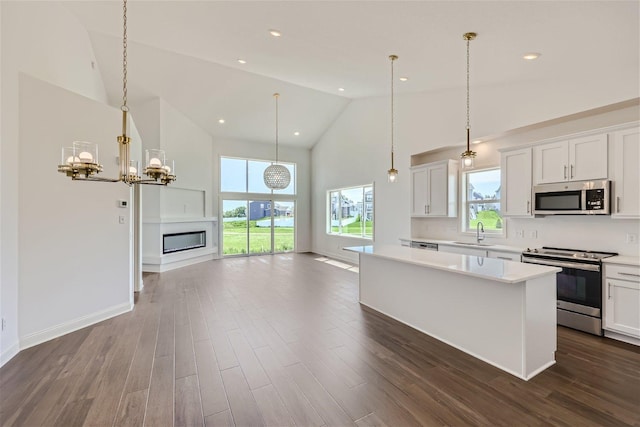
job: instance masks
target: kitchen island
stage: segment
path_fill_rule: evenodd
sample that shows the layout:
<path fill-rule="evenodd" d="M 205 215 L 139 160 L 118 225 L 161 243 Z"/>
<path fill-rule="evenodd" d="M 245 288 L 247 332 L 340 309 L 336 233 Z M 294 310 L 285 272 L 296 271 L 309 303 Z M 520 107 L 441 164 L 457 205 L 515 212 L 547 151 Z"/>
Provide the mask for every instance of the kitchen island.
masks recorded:
<path fill-rule="evenodd" d="M 386 245 L 345 247 L 345 250 L 359 253 L 359 299 L 360 303 L 397 320 L 518 377 L 527 380 L 555 363 L 556 337 L 556 274 L 559 268 L 481 257 L 421 250 L 407 247 Z"/>

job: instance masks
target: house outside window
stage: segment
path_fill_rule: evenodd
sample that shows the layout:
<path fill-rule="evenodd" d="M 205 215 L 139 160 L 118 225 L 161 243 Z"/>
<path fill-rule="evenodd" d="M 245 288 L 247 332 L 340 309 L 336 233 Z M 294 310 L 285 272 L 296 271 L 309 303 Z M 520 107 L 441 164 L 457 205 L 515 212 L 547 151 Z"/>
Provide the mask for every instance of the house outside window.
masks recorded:
<path fill-rule="evenodd" d="M 374 198 L 373 185 L 366 185 L 332 190 L 328 192 L 327 233 L 333 235 L 342 235 L 369 239 L 373 239 L 374 215 Z"/>
<path fill-rule="evenodd" d="M 493 168 L 491 169 L 475 170 L 463 173 L 463 199 L 462 230 L 465 232 L 475 232 L 478 222 L 482 222 L 486 234 L 504 235 L 504 224 L 501 212 L 501 191 L 500 168 Z"/>

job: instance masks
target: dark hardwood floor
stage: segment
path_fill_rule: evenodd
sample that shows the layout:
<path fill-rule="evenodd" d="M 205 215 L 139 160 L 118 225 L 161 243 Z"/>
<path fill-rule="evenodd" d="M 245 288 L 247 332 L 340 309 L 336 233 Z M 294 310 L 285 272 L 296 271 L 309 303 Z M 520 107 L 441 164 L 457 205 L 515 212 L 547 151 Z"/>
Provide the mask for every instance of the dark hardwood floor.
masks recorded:
<path fill-rule="evenodd" d="M 113 425 L 180 426 L 292 426 L 464 426 L 468 425 L 501 426 L 640 426 L 640 352 L 637 347 L 559 327 L 557 364 L 527 382 L 521 380 L 390 319 L 362 307 L 357 303 L 358 273 L 316 261 L 313 254 L 286 254 L 282 255 L 218 260 L 160 274 L 147 275 L 134 311 L 25 350 L 0 369 L 1 422 L 2 426 L 109 426 Z"/>

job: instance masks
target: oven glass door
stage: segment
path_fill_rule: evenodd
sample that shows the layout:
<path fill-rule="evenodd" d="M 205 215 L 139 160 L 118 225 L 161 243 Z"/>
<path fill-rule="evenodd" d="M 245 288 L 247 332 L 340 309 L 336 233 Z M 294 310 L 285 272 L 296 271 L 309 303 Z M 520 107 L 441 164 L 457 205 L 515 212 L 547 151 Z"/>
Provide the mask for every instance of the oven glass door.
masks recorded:
<path fill-rule="evenodd" d="M 535 193 L 535 205 L 537 211 L 579 211 L 583 210 L 582 201 L 582 190 L 577 190 L 573 191 Z"/>
<path fill-rule="evenodd" d="M 557 300 L 564 301 L 586 306 L 602 309 L 602 295 L 601 274 L 597 271 L 590 271 L 572 268 L 563 267 L 561 272 L 557 273 Z"/>

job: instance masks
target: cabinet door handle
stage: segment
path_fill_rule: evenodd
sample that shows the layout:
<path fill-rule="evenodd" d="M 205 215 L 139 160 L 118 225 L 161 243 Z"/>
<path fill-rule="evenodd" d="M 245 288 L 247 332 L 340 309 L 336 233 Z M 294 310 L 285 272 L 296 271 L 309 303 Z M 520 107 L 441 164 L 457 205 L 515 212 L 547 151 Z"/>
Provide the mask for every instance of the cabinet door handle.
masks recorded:
<path fill-rule="evenodd" d="M 430 205 L 427 205 L 427 214 L 430 214 Z"/>
<path fill-rule="evenodd" d="M 640 277 L 640 274 L 635 273 L 631 273 L 619 272 L 618 274 L 626 276 L 639 277 Z"/>
<path fill-rule="evenodd" d="M 530 201 L 527 201 L 527 211 L 525 212 L 530 213 Z"/>
<path fill-rule="evenodd" d="M 427 214 L 427 205 L 424 205 L 424 214 Z"/>
<path fill-rule="evenodd" d="M 608 298 L 606 299 L 611 299 L 611 284 L 612 283 L 608 282 Z"/>
<path fill-rule="evenodd" d="M 567 167 L 565 164 L 564 169 L 564 179 L 567 179 Z"/>
<path fill-rule="evenodd" d="M 507 257 L 503 257 L 499 256 L 495 258 L 505 260 L 510 260 L 511 262 L 512 258 Z"/>
<path fill-rule="evenodd" d="M 620 197 L 618 197 L 620 196 L 616 197 L 616 213 L 619 213 L 620 211 Z"/>
<path fill-rule="evenodd" d="M 574 171 L 573 173 L 574 165 L 571 165 L 570 168 L 570 178 L 572 179 L 574 176 Z"/>

